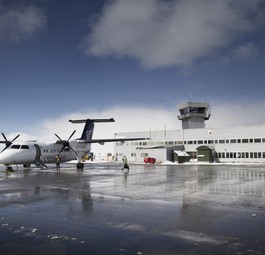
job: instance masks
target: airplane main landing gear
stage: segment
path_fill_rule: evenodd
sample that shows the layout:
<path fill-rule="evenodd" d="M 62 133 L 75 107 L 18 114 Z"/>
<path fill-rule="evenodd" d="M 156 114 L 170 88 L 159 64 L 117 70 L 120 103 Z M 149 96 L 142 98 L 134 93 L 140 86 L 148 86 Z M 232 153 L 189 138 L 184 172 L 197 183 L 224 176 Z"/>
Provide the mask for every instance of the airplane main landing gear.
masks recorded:
<path fill-rule="evenodd" d="M 14 171 L 12 167 L 13 166 L 6 165 L 6 172 L 13 172 Z"/>
<path fill-rule="evenodd" d="M 84 168 L 84 164 L 82 162 L 78 162 L 76 166 L 77 168 L 78 169 L 79 169 L 83 170 Z"/>

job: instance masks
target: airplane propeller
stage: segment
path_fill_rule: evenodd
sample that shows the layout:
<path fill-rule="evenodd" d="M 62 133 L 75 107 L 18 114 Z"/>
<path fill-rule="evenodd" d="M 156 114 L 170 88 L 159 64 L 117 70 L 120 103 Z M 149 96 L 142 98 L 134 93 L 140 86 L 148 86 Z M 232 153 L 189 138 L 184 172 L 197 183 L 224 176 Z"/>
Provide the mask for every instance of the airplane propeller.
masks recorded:
<path fill-rule="evenodd" d="M 54 135 L 60 140 L 60 144 L 61 142 L 63 146 L 58 155 L 60 155 L 62 151 L 66 148 L 69 148 L 70 149 L 77 155 L 76 151 L 71 147 L 69 142 L 73 135 L 75 134 L 76 130 L 73 131 L 73 132 L 68 139 L 69 140 L 62 140 L 58 135 L 54 133 Z"/>
<path fill-rule="evenodd" d="M 2 152 L 10 146 L 20 135 L 19 133 L 15 138 L 14 138 L 10 141 L 11 140 L 7 140 L 6 135 L 5 137 L 4 133 L 1 132 L 3 137 L 4 137 L 5 141 L 0 141 L 0 143 L 5 143 L 6 147 L 0 152 Z"/>

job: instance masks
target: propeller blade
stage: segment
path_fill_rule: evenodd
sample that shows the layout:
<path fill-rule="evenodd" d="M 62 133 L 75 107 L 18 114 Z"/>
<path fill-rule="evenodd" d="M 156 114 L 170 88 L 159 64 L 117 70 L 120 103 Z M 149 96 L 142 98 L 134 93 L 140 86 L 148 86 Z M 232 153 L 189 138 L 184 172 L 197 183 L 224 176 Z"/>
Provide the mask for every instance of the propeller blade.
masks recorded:
<path fill-rule="evenodd" d="M 2 152 L 10 146 L 20 135 L 19 133 L 15 138 L 14 138 L 10 141 L 9 139 L 8 141 L 4 133 L 2 132 L 1 131 L 3 138 L 4 136 L 5 141 L 1 141 L 1 143 L 5 143 L 6 147 L 0 152 Z"/>
<path fill-rule="evenodd" d="M 78 155 L 76 151 L 69 145 L 69 148 L 77 155 Z"/>
<path fill-rule="evenodd" d="M 54 133 L 55 136 L 60 140 L 62 145 L 63 145 L 61 149 L 58 154 L 59 156 L 63 151 L 66 147 L 67 148 L 71 149 L 76 155 L 78 155 L 76 151 L 70 146 L 69 141 L 73 136 L 75 134 L 76 130 L 75 129 L 69 137 L 68 140 L 62 140 L 58 135 Z"/>
<path fill-rule="evenodd" d="M 75 134 L 76 130 L 75 129 L 68 139 L 68 141 L 71 139 L 74 134 Z"/>
<path fill-rule="evenodd" d="M 9 147 L 7 145 L 1 152 L 1 153 Z"/>
<path fill-rule="evenodd" d="M 59 140 L 63 141 L 55 132 L 54 134 Z"/>
<path fill-rule="evenodd" d="M 20 135 L 19 133 L 11 142 L 11 143 L 17 139 Z"/>
<path fill-rule="evenodd" d="M 65 148 L 66 146 L 64 144 L 63 146 L 59 153 L 57 154 L 60 155 Z"/>
<path fill-rule="evenodd" d="M 5 141 L 7 142 L 8 141 L 5 135 L 3 135 L 5 134 L 1 132 L 3 137 L 4 137 Z"/>

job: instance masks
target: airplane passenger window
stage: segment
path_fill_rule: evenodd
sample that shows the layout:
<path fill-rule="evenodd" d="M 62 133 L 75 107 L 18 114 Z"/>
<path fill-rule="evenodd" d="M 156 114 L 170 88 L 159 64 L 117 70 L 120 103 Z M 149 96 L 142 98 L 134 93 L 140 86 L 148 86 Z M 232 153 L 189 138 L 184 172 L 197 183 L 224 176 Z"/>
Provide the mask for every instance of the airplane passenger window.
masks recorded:
<path fill-rule="evenodd" d="M 20 147 L 20 145 L 13 145 L 12 144 L 11 149 L 19 149 Z"/>

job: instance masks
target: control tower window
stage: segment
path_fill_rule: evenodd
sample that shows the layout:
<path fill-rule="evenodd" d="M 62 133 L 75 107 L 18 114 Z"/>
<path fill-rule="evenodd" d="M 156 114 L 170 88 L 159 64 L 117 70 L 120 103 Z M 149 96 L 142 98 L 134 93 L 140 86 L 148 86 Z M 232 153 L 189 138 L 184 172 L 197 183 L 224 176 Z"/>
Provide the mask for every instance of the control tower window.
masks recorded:
<path fill-rule="evenodd" d="M 198 107 L 198 113 L 205 113 L 206 108 L 204 108 L 200 107 L 199 109 Z"/>
<path fill-rule="evenodd" d="M 198 108 L 196 107 L 190 107 L 189 109 L 190 113 L 197 113 L 198 112 Z"/>
<path fill-rule="evenodd" d="M 180 112 L 182 115 L 187 114 L 189 113 L 188 108 L 182 108 L 184 109 L 180 109 Z"/>
<path fill-rule="evenodd" d="M 206 108 L 202 107 L 190 107 L 189 110 L 190 113 L 205 113 Z"/>

